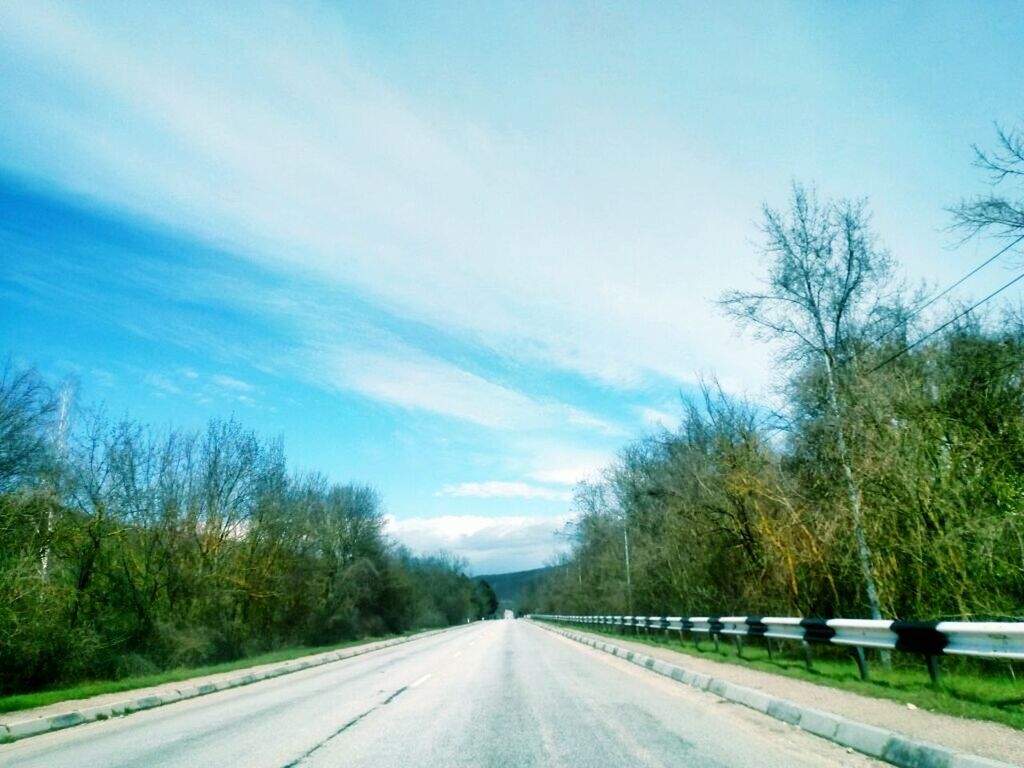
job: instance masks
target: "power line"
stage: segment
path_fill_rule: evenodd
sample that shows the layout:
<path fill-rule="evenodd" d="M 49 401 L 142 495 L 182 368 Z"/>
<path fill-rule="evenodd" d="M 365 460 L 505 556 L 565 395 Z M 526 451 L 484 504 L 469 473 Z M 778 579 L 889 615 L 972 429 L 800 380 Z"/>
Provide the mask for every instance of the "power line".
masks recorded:
<path fill-rule="evenodd" d="M 888 358 L 867 372 L 871 374 L 902 356 L 933 336 L 940 332 L 959 319 L 993 298 L 1016 283 L 1024 278 L 1024 271 L 1022 273 L 971 306 L 959 313 L 948 321 L 932 331 Z"/>
<path fill-rule="evenodd" d="M 982 269 L 997 259 L 1009 250 L 1024 240 L 1024 235 L 1021 235 L 941 292 L 933 297 L 909 314 L 899 325 L 895 325 L 875 339 L 876 343 L 886 338 L 898 328 L 907 323 L 927 308 L 959 286 Z"/>

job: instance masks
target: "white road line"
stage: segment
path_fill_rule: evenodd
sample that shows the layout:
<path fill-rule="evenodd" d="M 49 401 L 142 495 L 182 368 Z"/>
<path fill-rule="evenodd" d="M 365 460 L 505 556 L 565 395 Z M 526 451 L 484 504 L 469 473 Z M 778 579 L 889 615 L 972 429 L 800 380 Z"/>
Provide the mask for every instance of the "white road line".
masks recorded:
<path fill-rule="evenodd" d="M 409 686 L 410 689 L 415 688 L 425 682 L 431 677 L 432 677 L 432 673 L 427 673 Z"/>

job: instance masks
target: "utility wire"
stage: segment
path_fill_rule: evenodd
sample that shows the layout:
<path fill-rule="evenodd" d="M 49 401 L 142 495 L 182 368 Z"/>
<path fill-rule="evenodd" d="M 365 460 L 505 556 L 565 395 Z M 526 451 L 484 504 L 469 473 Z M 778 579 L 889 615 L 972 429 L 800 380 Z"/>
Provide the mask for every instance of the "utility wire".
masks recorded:
<path fill-rule="evenodd" d="M 905 347 L 867 372 L 871 374 L 902 356 L 933 336 L 945 329 L 959 319 L 996 296 L 1024 278 L 1024 271 L 1014 278 L 982 299 L 956 315 L 948 321 L 911 344 Z"/>
<path fill-rule="evenodd" d="M 912 312 L 897 325 L 893 326 L 875 339 L 875 343 L 883 340 L 898 328 L 903 326 L 927 308 L 959 286 L 982 269 L 997 259 L 1009 250 L 1024 240 L 1024 235 L 1021 235 L 941 292 L 930 299 Z"/>

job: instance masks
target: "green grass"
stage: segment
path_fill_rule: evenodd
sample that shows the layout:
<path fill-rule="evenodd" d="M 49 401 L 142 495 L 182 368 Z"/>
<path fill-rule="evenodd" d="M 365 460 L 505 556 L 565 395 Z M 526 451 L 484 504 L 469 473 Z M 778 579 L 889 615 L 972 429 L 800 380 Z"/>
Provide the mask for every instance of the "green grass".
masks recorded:
<path fill-rule="evenodd" d="M 363 638 L 320 647 L 292 647 L 221 663 L 196 667 L 182 667 L 152 674 L 109 680 L 88 681 L 69 686 L 44 690 L 30 693 L 0 696 L 0 714 L 44 706 L 67 700 L 82 699 L 94 696 L 149 687 L 267 664 L 286 661 L 305 656 L 401 636 L 397 634 L 379 637 Z"/>
<path fill-rule="evenodd" d="M 893 665 L 887 669 L 873 659 L 870 665 L 870 681 L 861 680 L 852 657 L 835 657 L 836 649 L 814 648 L 813 669 L 807 669 L 799 643 L 773 641 L 774 659 L 770 659 L 763 641 L 744 640 L 742 659 L 729 639 L 724 638 L 716 652 L 710 639 L 703 638 L 698 651 L 691 642 L 685 645 L 660 633 L 649 636 L 621 635 L 618 631 L 568 625 L 562 625 L 572 629 L 624 639 L 664 648 L 699 658 L 728 663 L 795 678 L 864 695 L 912 704 L 921 709 L 960 717 L 997 722 L 1018 729 L 1024 729 L 1024 681 L 1016 678 L 1009 662 L 984 662 L 942 656 L 939 685 L 932 685 L 923 660 L 904 654 L 895 654 Z"/>

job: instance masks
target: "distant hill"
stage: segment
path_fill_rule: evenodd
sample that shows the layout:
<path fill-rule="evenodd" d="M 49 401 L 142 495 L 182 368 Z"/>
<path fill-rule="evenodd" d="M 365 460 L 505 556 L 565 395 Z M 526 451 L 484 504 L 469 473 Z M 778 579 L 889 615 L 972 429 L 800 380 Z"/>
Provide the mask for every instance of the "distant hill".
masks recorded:
<path fill-rule="evenodd" d="M 532 583 L 545 577 L 554 568 L 549 566 L 530 570 L 508 573 L 475 576 L 476 579 L 485 580 L 489 583 L 496 593 L 499 605 L 498 610 L 499 615 L 506 609 L 517 611 L 520 599 L 527 587 Z"/>

